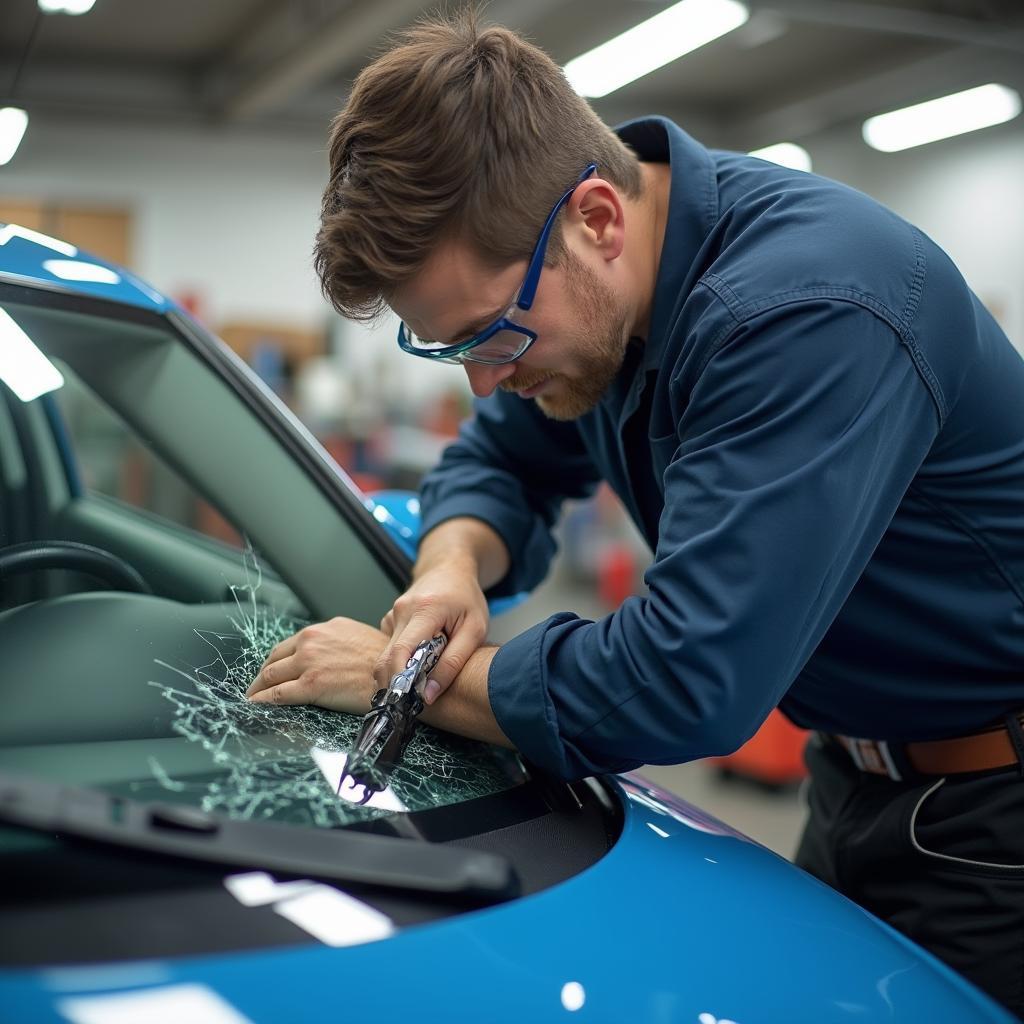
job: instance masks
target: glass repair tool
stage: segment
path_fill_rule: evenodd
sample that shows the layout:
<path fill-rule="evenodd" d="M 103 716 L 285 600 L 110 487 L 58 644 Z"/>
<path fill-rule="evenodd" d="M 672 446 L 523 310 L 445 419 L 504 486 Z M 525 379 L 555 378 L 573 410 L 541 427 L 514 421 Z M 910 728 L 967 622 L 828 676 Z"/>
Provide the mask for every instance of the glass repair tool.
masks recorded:
<path fill-rule="evenodd" d="M 416 647 L 403 670 L 393 676 L 388 686 L 377 690 L 371 699 L 371 709 L 364 717 L 355 742 L 354 749 L 348 756 L 338 787 L 339 794 L 347 778 L 351 778 L 354 784 L 364 786 L 364 794 L 359 803 L 364 804 L 376 793 L 386 789 L 391 772 L 400 762 L 415 726 L 416 719 L 423 709 L 422 689 L 449 641 L 443 632 Z"/>

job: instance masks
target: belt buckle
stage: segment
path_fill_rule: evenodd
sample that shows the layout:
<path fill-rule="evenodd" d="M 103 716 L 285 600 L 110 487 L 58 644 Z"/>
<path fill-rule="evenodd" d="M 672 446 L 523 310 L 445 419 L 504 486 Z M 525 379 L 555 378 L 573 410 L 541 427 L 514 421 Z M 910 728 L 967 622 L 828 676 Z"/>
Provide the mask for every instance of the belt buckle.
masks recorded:
<path fill-rule="evenodd" d="M 887 741 L 855 738 L 849 738 L 847 749 L 857 768 L 865 772 L 880 775 L 885 775 L 894 781 L 902 781 L 902 776 L 896 766 Z"/>

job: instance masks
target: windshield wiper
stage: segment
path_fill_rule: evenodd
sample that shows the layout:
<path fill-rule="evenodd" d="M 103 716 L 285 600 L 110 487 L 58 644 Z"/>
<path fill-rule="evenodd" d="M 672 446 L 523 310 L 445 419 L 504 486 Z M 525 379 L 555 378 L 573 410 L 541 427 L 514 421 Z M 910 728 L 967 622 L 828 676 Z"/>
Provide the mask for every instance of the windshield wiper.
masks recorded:
<path fill-rule="evenodd" d="M 519 880 L 509 860 L 499 855 L 389 836 L 301 827 L 270 822 L 235 821 L 191 807 L 125 799 L 99 791 L 0 772 L 0 822 L 51 834 L 55 833 L 91 842 L 205 862 L 265 870 L 344 883 L 388 888 L 479 902 L 501 902 L 519 893 Z"/>

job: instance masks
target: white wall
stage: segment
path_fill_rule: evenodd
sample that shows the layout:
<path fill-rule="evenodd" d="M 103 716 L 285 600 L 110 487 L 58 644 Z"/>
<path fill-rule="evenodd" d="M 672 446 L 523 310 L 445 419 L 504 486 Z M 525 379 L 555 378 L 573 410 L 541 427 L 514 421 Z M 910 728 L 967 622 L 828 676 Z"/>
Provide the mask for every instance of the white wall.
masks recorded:
<path fill-rule="evenodd" d="M 17 155 L 0 173 L 0 196 L 128 206 L 135 215 L 134 268 L 142 277 L 174 297 L 185 291 L 199 292 L 203 300 L 202 313 L 211 325 L 235 318 L 278 320 L 310 328 L 322 326 L 326 312 L 311 264 L 311 250 L 327 168 L 324 141 L 304 137 L 286 138 L 179 128 L 110 127 L 99 130 L 73 123 L 33 118 Z"/>
<path fill-rule="evenodd" d="M 856 125 L 799 141 L 812 155 L 815 172 L 841 180 L 873 196 L 921 228 L 951 256 L 971 286 L 995 314 L 1015 345 L 1024 353 L 1024 117 L 1009 124 L 893 154 L 884 154 L 871 149 L 861 140 Z"/>

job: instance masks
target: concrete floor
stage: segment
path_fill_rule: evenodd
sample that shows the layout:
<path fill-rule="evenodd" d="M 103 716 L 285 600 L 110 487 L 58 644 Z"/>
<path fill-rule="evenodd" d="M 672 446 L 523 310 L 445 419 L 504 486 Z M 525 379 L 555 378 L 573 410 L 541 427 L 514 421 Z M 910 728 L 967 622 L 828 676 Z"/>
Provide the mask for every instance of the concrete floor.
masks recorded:
<path fill-rule="evenodd" d="M 715 767 L 699 761 L 675 766 L 646 766 L 639 772 L 658 785 L 681 796 L 782 855 L 791 858 L 795 851 L 805 816 L 804 806 L 796 787 L 773 792 L 752 783 L 737 779 L 723 780 Z M 583 586 L 571 579 L 564 567 L 556 566 L 552 576 L 523 604 L 492 622 L 490 639 L 501 642 L 558 611 L 571 611 L 587 618 L 598 618 L 608 612 L 595 596 L 593 587 Z"/>

